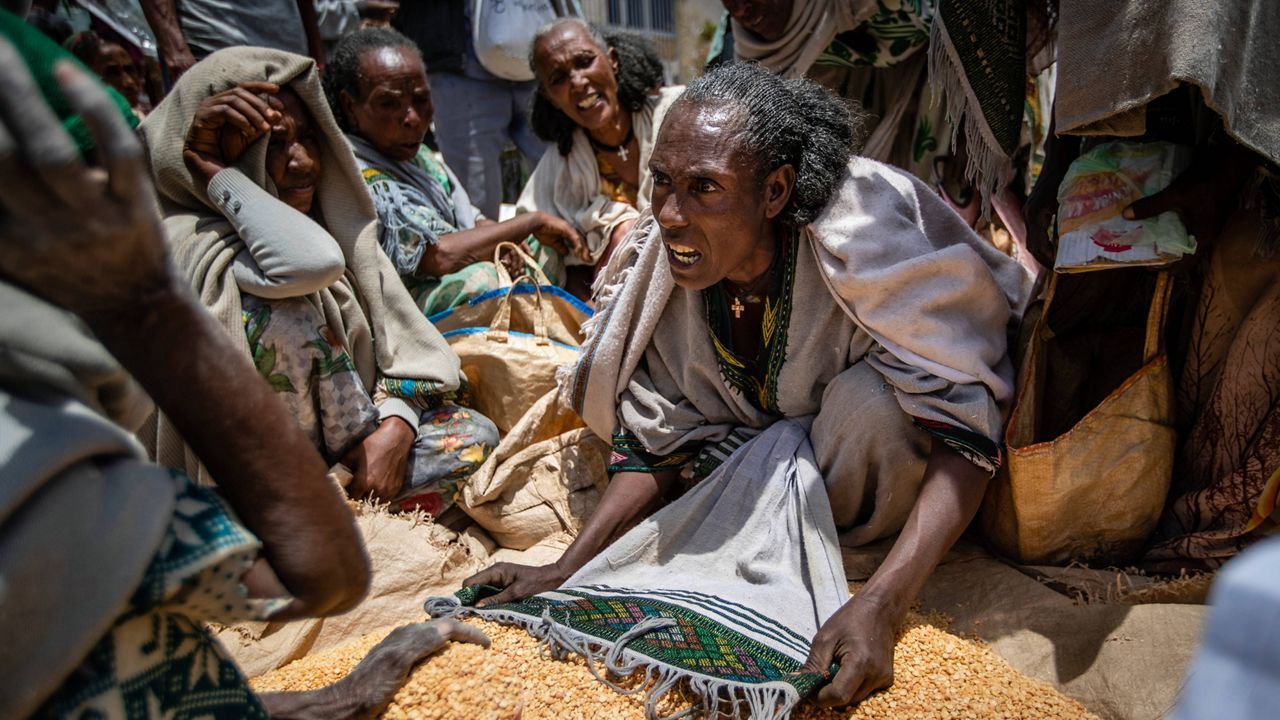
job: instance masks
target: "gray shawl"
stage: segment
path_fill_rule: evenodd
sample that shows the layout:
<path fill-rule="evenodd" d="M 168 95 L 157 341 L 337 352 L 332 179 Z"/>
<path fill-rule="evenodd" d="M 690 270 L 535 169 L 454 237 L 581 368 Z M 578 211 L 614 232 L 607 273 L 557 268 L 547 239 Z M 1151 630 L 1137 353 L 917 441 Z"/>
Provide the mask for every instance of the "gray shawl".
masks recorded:
<path fill-rule="evenodd" d="M 779 406 L 787 416 L 814 413 L 822 398 L 808 395 L 812 378 L 830 376 L 824 352 L 799 352 L 801 338 L 834 333 L 820 308 L 835 303 L 860 333 L 831 334 L 832 342 L 860 349 L 897 389 L 900 403 L 912 414 L 958 424 L 994 440 L 1000 439 L 1000 410 L 1012 397 L 1013 369 L 1007 354 L 1007 334 L 1019 321 L 1029 296 L 1030 280 L 1023 268 L 973 233 L 925 184 L 909 175 L 872 160 L 853 157 L 834 197 L 820 216 L 803 230 L 800 246 L 818 278 L 796 282 L 797 308 L 803 303 L 814 310 L 792 314 L 786 366 L 779 381 L 779 398 L 790 396 L 794 407 Z M 614 281 L 599 292 L 597 313 L 585 328 L 588 335 L 579 363 L 561 369 L 558 380 L 567 401 L 599 436 L 608 438 L 621 423 L 652 452 L 665 453 L 691 441 L 720 441 L 736 426 L 764 427 L 771 420 L 719 380 L 697 294 L 674 286 L 657 226 L 647 214 L 605 272 Z"/>
<path fill-rule="evenodd" d="M 1280 84 L 1275 76 L 1280 62 L 1280 4 L 1273 0 L 1208 1 L 1200 0 L 1061 0 L 1058 27 L 1059 68 L 1057 85 L 1056 128 L 1061 134 L 1136 136 L 1145 132 L 1145 105 L 1183 82 L 1200 87 L 1206 103 L 1222 117 L 1227 130 L 1235 139 L 1272 162 L 1280 162 Z"/>
<path fill-rule="evenodd" d="M 104 635 L 138 585 L 172 516 L 175 490 L 166 470 L 147 463 L 143 450 L 129 432 L 150 412 L 150 400 L 77 318 L 10 285 L 0 284 L 0 430 L 0 631 L 7 649 L 0 654 L 0 717 L 28 717 L 63 681 Z"/>

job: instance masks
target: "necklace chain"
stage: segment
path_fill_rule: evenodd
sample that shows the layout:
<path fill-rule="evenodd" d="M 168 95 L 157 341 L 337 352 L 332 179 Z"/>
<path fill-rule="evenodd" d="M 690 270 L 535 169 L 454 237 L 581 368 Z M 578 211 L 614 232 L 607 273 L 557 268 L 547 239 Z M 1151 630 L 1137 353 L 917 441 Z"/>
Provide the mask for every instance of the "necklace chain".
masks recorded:
<path fill-rule="evenodd" d="M 601 142 L 595 138 L 587 131 L 587 137 L 590 143 L 599 151 L 615 153 L 620 157 L 623 162 L 627 161 L 629 153 L 628 147 L 634 139 L 634 124 L 632 124 L 620 145 L 614 146 Z"/>

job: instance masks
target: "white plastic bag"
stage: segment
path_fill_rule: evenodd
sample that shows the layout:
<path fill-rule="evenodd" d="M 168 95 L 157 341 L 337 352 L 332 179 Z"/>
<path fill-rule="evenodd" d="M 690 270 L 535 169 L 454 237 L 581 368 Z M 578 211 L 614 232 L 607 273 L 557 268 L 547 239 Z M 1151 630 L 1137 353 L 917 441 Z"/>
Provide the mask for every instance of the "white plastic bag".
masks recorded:
<path fill-rule="evenodd" d="M 1126 220 L 1120 214 L 1130 203 L 1166 188 L 1189 164 L 1189 147 L 1165 142 L 1136 143 L 1115 141 L 1100 145 L 1075 160 L 1071 165 L 1059 189 L 1059 245 L 1055 266 L 1057 272 L 1076 272 L 1122 265 L 1165 265 L 1196 249 L 1195 239 L 1187 233 L 1176 213 L 1168 212 L 1143 220 Z"/>
<path fill-rule="evenodd" d="M 477 57 L 484 68 L 497 77 L 512 81 L 529 81 L 535 78 L 529 63 L 529 53 L 534 35 L 541 26 L 558 18 L 557 8 L 552 0 L 475 0 L 472 16 L 473 46 Z"/>

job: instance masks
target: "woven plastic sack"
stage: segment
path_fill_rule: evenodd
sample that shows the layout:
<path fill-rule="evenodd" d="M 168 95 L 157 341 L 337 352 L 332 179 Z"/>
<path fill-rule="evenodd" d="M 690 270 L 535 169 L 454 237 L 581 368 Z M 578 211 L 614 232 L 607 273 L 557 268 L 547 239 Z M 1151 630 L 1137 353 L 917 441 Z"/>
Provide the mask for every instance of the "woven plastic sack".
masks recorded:
<path fill-rule="evenodd" d="M 1053 337 L 1046 321 L 1057 277 L 1051 276 L 1044 312 L 1037 323 L 1022 366 L 1014 406 L 1006 431 L 1008 454 L 1004 467 L 990 485 L 978 518 L 984 535 L 994 550 L 1026 564 L 1060 565 L 1074 561 L 1105 565 L 1123 565 L 1135 558 L 1155 528 L 1165 502 L 1171 480 L 1175 448 L 1172 378 L 1162 341 L 1170 284 L 1168 273 L 1160 272 L 1147 321 L 1142 366 L 1065 433 L 1045 441 L 1039 440 L 1038 427 L 1045 385 L 1053 380 L 1046 376 L 1046 354 L 1053 352 Z"/>
<path fill-rule="evenodd" d="M 475 0 L 472 13 L 473 45 L 477 58 L 486 70 L 502 79 L 521 82 L 534 80 L 534 74 L 529 64 L 529 54 L 534 35 L 540 27 L 556 19 L 559 13 L 552 0 Z"/>
<path fill-rule="evenodd" d="M 560 288 L 552 285 L 535 261 L 512 243 L 502 243 L 495 252 L 494 260 L 499 280 L 498 288 L 430 318 L 458 355 L 471 390 L 471 406 L 491 419 L 503 434 L 509 432 L 539 398 L 555 387 L 555 371 L 562 364 L 576 361 L 580 351 L 582 323 L 593 314 L 589 307 Z M 526 273 L 513 282 L 501 259 L 503 251 L 516 253 L 526 264 Z"/>
<path fill-rule="evenodd" d="M 560 404 L 558 391 L 553 388 L 540 399 L 501 442 L 483 465 L 459 488 L 458 505 L 493 537 L 503 547 L 523 550 L 556 533 L 565 532 L 576 535 L 584 518 L 594 510 L 608 482 L 607 469 L 610 445 L 593 434 L 573 411 Z"/>

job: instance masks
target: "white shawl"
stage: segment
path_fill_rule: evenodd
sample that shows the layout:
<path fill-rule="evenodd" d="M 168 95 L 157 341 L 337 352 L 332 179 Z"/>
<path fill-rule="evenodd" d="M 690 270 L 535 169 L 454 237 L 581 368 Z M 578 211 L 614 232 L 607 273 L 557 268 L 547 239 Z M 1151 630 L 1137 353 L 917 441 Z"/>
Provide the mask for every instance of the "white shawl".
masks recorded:
<path fill-rule="evenodd" d="M 657 94 L 649 96 L 644 107 L 632 115 L 633 131 L 640 145 L 640 183 L 636 207 L 612 200 L 602 194 L 600 187 L 601 180 L 595 154 L 585 132 L 580 129 L 574 132 L 573 144 L 568 156 L 562 156 L 554 146 L 545 153 L 530 177 L 517 203 L 517 213 L 539 211 L 559 217 L 571 223 L 585 236 L 593 263 L 597 262 L 607 246 L 613 229 L 624 222 L 636 219 L 649 204 L 652 182 L 647 170 L 649 158 L 665 115 L 670 106 L 683 91 L 683 85 L 661 88 Z M 582 264 L 575 257 L 566 255 L 566 264 Z"/>

